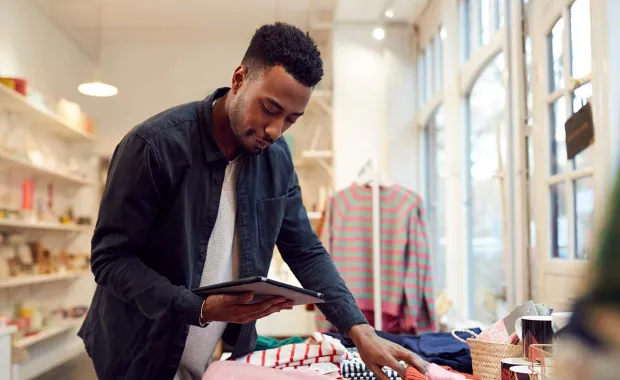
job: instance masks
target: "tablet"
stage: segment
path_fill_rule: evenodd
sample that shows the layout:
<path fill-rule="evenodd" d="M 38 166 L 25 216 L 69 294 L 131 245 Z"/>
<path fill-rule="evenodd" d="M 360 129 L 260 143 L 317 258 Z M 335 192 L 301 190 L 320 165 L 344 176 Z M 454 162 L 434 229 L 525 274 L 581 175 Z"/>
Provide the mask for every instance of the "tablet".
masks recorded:
<path fill-rule="evenodd" d="M 280 296 L 293 301 L 294 305 L 315 304 L 325 302 L 323 294 L 306 289 L 287 284 L 260 276 L 256 276 L 203 287 L 193 290 L 194 293 L 205 298 L 210 295 L 221 294 L 231 294 L 250 291 L 253 292 L 254 297 L 251 303 L 255 303 L 263 301 L 267 299 Z"/>

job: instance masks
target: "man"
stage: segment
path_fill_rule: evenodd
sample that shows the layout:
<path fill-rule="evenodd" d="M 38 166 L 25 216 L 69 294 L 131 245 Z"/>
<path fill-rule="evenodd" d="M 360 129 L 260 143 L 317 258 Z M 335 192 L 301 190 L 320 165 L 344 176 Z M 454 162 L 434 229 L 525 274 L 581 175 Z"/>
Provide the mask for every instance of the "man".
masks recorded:
<path fill-rule="evenodd" d="M 323 66 L 319 51 L 311 38 L 293 26 L 277 22 L 257 30 L 241 63 L 234 71 L 230 88 L 219 89 L 202 101 L 181 105 L 154 116 L 131 130 L 118 145 L 113 155 L 92 244 L 92 269 L 98 284 L 89 313 L 79 333 L 101 379 L 200 379 L 220 338 L 233 347 L 232 356 L 238 357 L 252 351 L 256 341 L 255 320 L 293 306 L 288 301 L 277 298 L 250 305 L 252 295 L 198 297 L 190 289 L 234 279 L 267 274 L 275 244 L 303 287 L 325 293 L 326 303 L 319 308 L 333 324 L 356 344 L 362 358 L 380 379 L 387 379 L 380 368 L 389 366 L 404 374 L 400 359 L 425 371 L 426 364 L 410 352 L 380 338 L 367 323 L 324 248 L 312 230 L 304 207 L 290 152 L 281 136 L 303 114 L 314 87 L 322 78 Z"/>

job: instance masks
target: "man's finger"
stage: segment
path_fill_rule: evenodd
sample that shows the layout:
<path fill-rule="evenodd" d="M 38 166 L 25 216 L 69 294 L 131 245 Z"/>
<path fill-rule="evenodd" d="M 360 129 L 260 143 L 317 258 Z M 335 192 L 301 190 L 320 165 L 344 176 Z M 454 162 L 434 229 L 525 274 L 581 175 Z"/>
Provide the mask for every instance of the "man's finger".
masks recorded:
<path fill-rule="evenodd" d="M 393 355 L 399 360 L 401 360 L 410 365 L 416 368 L 421 373 L 426 375 L 428 371 L 428 363 L 422 359 L 417 355 L 408 350 L 402 349 Z"/>
<path fill-rule="evenodd" d="M 229 305 L 242 304 L 248 304 L 252 301 L 253 297 L 253 293 L 251 292 L 242 292 L 244 293 L 228 294 L 221 295 L 222 298 L 224 303 Z"/>
<path fill-rule="evenodd" d="M 401 379 L 405 379 L 406 372 L 406 368 L 396 359 L 392 356 L 386 358 L 387 362 L 387 366 L 397 372 L 399 376 Z"/>
<path fill-rule="evenodd" d="M 268 309 L 264 310 L 251 314 L 247 315 L 247 316 L 250 320 L 251 321 L 263 318 L 272 314 L 276 312 L 278 312 L 285 308 L 284 303 L 281 303 L 270 306 Z"/>
<path fill-rule="evenodd" d="M 367 364 L 369 370 L 374 373 L 378 380 L 389 380 L 388 376 L 387 375 L 382 369 L 382 368 L 374 364 Z M 402 380 L 405 377 L 401 377 Z"/>
<path fill-rule="evenodd" d="M 271 298 L 261 302 L 255 304 L 249 305 L 237 305 L 237 313 L 244 315 L 254 314 L 266 311 L 271 307 L 275 305 L 281 305 L 287 300 L 281 297 Z"/>

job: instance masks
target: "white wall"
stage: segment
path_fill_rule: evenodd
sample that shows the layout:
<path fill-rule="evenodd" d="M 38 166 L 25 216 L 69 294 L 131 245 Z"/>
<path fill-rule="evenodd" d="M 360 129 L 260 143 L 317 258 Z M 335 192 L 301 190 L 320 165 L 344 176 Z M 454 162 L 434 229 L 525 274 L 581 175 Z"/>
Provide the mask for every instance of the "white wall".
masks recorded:
<path fill-rule="evenodd" d="M 234 40 L 223 40 L 217 36 L 206 36 L 200 44 L 168 44 L 158 45 L 139 43 L 128 43 L 106 46 L 103 52 L 102 70 L 106 81 L 119 87 L 119 94 L 115 97 L 103 100 L 96 114 L 99 125 L 99 153 L 110 154 L 116 145 L 128 130 L 145 119 L 170 107 L 203 98 L 217 88 L 230 85 L 233 71 L 240 62 L 249 42 L 249 37 L 238 38 Z"/>
<path fill-rule="evenodd" d="M 333 84 L 333 132 L 335 189 L 339 190 L 348 186 L 356 179 L 359 171 L 369 158 L 378 161 L 380 154 L 381 129 L 385 126 L 386 88 L 384 78 L 384 68 L 382 52 L 382 43 L 372 38 L 370 26 L 344 26 L 336 27 L 333 32 Z"/>
<path fill-rule="evenodd" d="M 27 78 L 32 86 L 54 101 L 62 97 L 80 103 L 88 113 L 95 104 L 88 98 L 78 93 L 77 88 L 79 84 L 93 75 L 94 66 L 91 60 L 63 32 L 49 21 L 30 1 L 18 0 L 0 0 L 0 76 L 19 76 Z"/>

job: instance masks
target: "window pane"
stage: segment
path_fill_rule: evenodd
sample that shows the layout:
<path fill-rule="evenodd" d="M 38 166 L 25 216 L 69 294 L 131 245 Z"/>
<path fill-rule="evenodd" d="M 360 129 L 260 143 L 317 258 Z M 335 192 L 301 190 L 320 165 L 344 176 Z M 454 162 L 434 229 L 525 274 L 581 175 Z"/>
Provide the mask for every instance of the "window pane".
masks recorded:
<path fill-rule="evenodd" d="M 461 45 L 460 53 L 461 63 L 465 62 L 470 55 L 472 43 L 471 30 L 471 0 L 464 0 L 459 3 L 459 9 L 460 15 L 459 19 L 461 26 L 460 30 L 462 35 L 458 37 Z"/>
<path fill-rule="evenodd" d="M 504 0 L 496 0 L 497 3 L 496 10 L 498 20 L 497 24 L 497 28 L 500 28 L 504 26 Z"/>
<path fill-rule="evenodd" d="M 551 226 L 552 248 L 552 257 L 565 259 L 568 258 L 568 221 L 566 209 L 566 191 L 564 183 L 560 183 L 551 187 Z"/>
<path fill-rule="evenodd" d="M 433 249 L 431 257 L 434 283 L 437 294 L 445 289 L 445 263 L 446 229 L 445 184 L 446 179 L 445 156 L 444 117 L 442 108 L 440 107 L 428 123 L 426 127 L 427 143 L 427 168 L 428 172 L 427 177 L 428 187 L 427 189 L 429 209 L 429 220 L 431 232 L 431 248 Z"/>
<path fill-rule="evenodd" d="M 527 97 L 527 105 L 528 125 L 531 126 L 533 125 L 533 103 L 532 80 L 532 54 L 531 37 L 527 36 L 525 39 L 525 51 L 526 73 Z"/>
<path fill-rule="evenodd" d="M 565 98 L 561 97 L 554 102 L 550 108 L 550 129 L 551 145 L 550 149 L 551 153 L 550 161 L 551 167 L 551 174 L 557 174 L 567 170 L 567 158 L 565 136 L 566 108 Z"/>
<path fill-rule="evenodd" d="M 436 65 L 435 74 L 435 91 L 440 91 L 442 86 L 443 67 L 443 63 L 442 61 L 443 57 L 442 50 L 442 40 L 439 34 L 435 39 L 435 49 Z"/>
<path fill-rule="evenodd" d="M 503 120 L 505 101 L 505 92 L 503 75 L 504 67 L 504 56 L 500 53 L 482 73 L 474 85 L 468 100 L 469 110 L 470 157 L 471 165 L 470 173 L 471 187 L 471 206 L 469 210 L 471 225 L 472 251 L 468 257 L 474 264 L 474 273 L 468 273 L 473 283 L 473 294 L 471 294 L 474 304 L 474 319 L 491 323 L 498 319 L 501 312 L 494 302 L 485 302 L 490 299 L 502 299 L 506 285 L 505 278 L 502 220 L 502 199 L 500 185 L 497 177 L 498 163 L 497 125 Z"/>
<path fill-rule="evenodd" d="M 479 21 L 481 38 L 481 45 L 485 45 L 490 41 L 491 33 L 491 28 L 490 30 L 491 22 L 491 0 L 480 0 L 480 17 Z"/>
<path fill-rule="evenodd" d="M 431 43 L 427 46 L 426 51 L 426 56 L 425 54 L 426 59 L 425 66 L 426 70 L 425 75 L 425 83 L 426 93 L 425 100 L 429 100 L 432 96 L 434 92 L 434 54 L 432 46 L 432 40 Z"/>
<path fill-rule="evenodd" d="M 564 23 L 564 19 L 559 19 L 553 28 L 550 36 L 549 37 L 549 46 L 550 68 L 550 91 L 552 92 L 563 87 L 563 63 L 562 59 L 563 55 L 563 45 Z"/>
<path fill-rule="evenodd" d="M 425 76 L 424 71 L 424 65 L 425 61 L 424 58 L 424 51 L 420 51 L 420 55 L 418 56 L 417 69 L 418 91 L 418 107 L 422 107 L 425 101 L 425 91 L 424 80 Z"/>
<path fill-rule="evenodd" d="M 573 112 L 576 112 L 591 99 L 592 95 L 592 83 L 588 83 L 576 89 L 573 94 Z M 575 156 L 575 167 L 578 169 L 591 166 L 594 164 L 594 148 L 592 144 L 589 147 Z"/>
<path fill-rule="evenodd" d="M 591 48 L 590 0 L 576 0 L 571 7 L 571 47 L 572 69 L 572 76 L 575 78 L 581 78 L 587 75 L 591 72 L 592 55 Z"/>
<path fill-rule="evenodd" d="M 590 246 L 592 229 L 591 228 L 591 219 L 594 209 L 594 185 L 592 177 L 587 177 L 574 181 L 575 197 L 574 201 L 575 207 L 575 223 L 576 253 L 576 257 L 582 259 L 587 259 Z"/>

